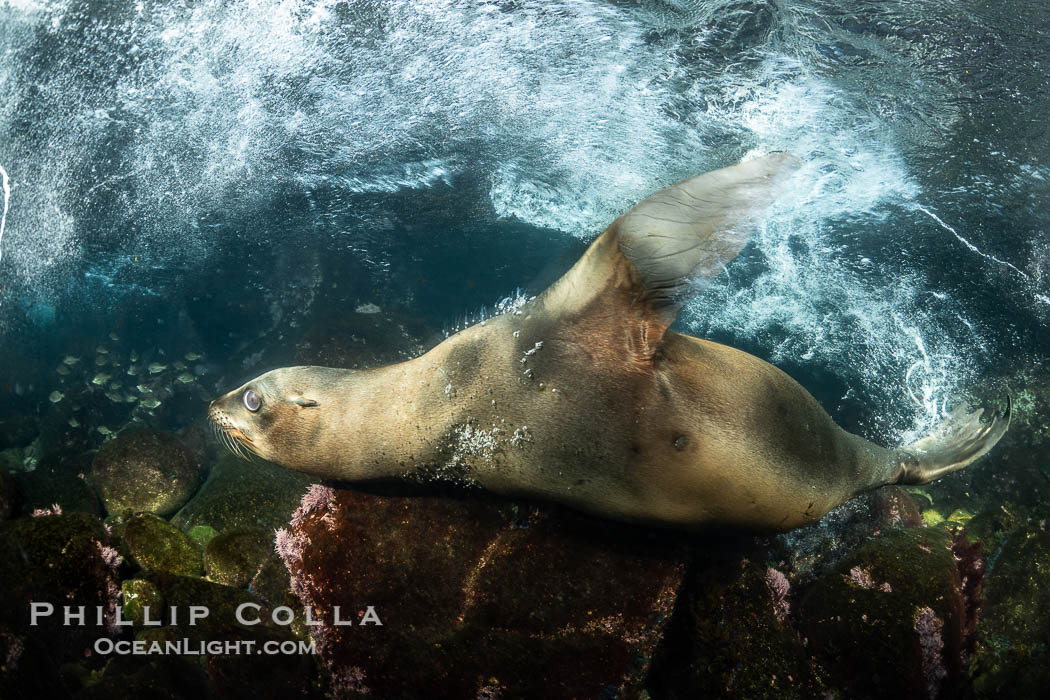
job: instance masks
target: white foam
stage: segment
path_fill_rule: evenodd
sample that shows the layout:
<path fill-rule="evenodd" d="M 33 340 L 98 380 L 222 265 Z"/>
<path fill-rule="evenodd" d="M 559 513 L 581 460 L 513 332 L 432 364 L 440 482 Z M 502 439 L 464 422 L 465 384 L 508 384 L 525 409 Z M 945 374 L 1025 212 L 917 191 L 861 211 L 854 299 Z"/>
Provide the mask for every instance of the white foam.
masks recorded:
<path fill-rule="evenodd" d="M 6 224 L 6 217 L 8 212 L 10 193 L 9 177 L 5 169 L 0 164 L 0 177 L 2 177 L 3 203 L 3 210 L 0 214 L 0 261 L 2 261 L 2 242 Z"/>

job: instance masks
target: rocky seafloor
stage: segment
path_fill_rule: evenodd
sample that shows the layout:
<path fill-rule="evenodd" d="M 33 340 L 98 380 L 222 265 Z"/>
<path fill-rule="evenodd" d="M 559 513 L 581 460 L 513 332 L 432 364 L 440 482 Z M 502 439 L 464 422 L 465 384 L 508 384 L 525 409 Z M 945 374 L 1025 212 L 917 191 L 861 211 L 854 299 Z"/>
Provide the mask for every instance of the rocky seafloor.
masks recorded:
<path fill-rule="evenodd" d="M 698 535 L 605 522 L 551 505 L 502 500 L 480 492 L 433 487 L 348 489 L 224 452 L 203 426 L 204 391 L 194 390 L 167 430 L 131 418 L 89 446 L 67 436 L 115 401 L 67 390 L 54 406 L 83 405 L 88 418 L 11 419 L 0 427 L 0 697 L 151 698 L 299 697 L 608 698 L 954 698 L 1039 697 L 1050 684 L 1050 504 L 1050 375 L 1007 378 L 1017 396 L 1015 424 L 1000 446 L 982 462 L 922 489 L 887 487 L 853 500 L 814 526 L 780 536 Z M 309 329 L 297 346 L 296 362 L 366 367 L 414 354 L 427 345 L 425 328 L 392 315 L 372 313 Z M 316 654 L 117 655 L 96 653 L 98 640 L 314 642 Z M 64 624 L 62 606 L 86 606 L 85 624 Z M 261 623 L 239 624 L 232 611 L 246 602 Z M 32 603 L 52 605 L 56 613 L 29 624 Z M 191 626 L 185 612 L 192 606 L 208 606 L 209 616 Z M 117 605 L 130 625 L 114 624 Z"/>

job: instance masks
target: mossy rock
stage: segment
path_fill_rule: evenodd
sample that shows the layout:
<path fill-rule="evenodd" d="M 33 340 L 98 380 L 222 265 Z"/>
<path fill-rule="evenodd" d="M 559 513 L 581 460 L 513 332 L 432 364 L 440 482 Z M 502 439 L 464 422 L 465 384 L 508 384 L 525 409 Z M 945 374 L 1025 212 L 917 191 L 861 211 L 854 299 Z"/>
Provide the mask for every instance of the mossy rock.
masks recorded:
<path fill-rule="evenodd" d="M 227 454 L 212 469 L 208 479 L 196 494 L 171 520 L 173 524 L 187 532 L 199 525 L 208 525 L 220 533 L 246 529 L 258 529 L 270 532 L 286 526 L 306 490 L 317 479 L 265 462 L 249 462 Z"/>
<path fill-rule="evenodd" d="M 143 512 L 167 517 L 177 511 L 197 489 L 200 479 L 200 469 L 192 455 L 177 439 L 165 433 L 148 430 L 120 434 L 100 448 L 93 461 L 91 472 L 92 483 L 98 489 L 108 513 Z"/>
<path fill-rule="evenodd" d="M 807 590 L 798 617 L 801 634 L 808 639 L 810 652 L 827 677 L 828 685 L 841 691 L 843 697 L 889 697 L 928 700 L 939 697 L 954 697 L 964 683 L 961 666 L 962 637 L 966 622 L 964 602 L 949 533 L 940 528 L 889 530 L 855 549 Z"/>
<path fill-rule="evenodd" d="M 977 641 L 971 665 L 974 693 L 978 698 L 1021 697 L 1043 697 L 1050 686 L 1050 586 L 1050 534 L 1034 523 L 1028 528 L 1016 528 L 1005 535 L 1000 549 L 992 553 L 983 588 L 984 603 L 977 627 Z"/>
<path fill-rule="evenodd" d="M 81 512 L 97 515 L 102 514 L 102 508 L 96 495 L 85 479 L 56 468 L 42 466 L 34 471 L 16 474 L 12 478 L 18 492 L 18 512 L 24 515 L 29 515 L 38 509 L 47 510 L 58 504 L 64 513 Z"/>
<path fill-rule="evenodd" d="M 114 571 L 103 558 L 102 550 L 108 543 L 107 534 L 98 518 L 83 512 L 12 520 L 0 523 L 0 621 L 0 665 L 7 667 L 0 675 L 0 697 L 62 697 L 67 694 L 58 677 L 58 669 L 65 663 L 88 663 L 98 667 L 103 662 L 90 654 L 96 639 L 106 634 L 105 629 L 95 625 L 95 607 L 110 611 L 118 602 L 119 584 Z M 84 606 L 87 612 L 86 625 L 64 625 L 63 606 Z M 52 604 L 54 612 L 37 620 L 37 625 L 29 626 L 29 603 Z"/>
<path fill-rule="evenodd" d="M 286 566 L 277 554 L 271 551 L 249 584 L 248 589 L 268 604 L 271 608 L 279 606 L 297 607 L 301 604 L 290 591 L 290 576 Z"/>
<path fill-rule="evenodd" d="M 204 565 L 208 580 L 241 589 L 249 585 L 273 550 L 273 536 L 270 532 L 262 530 L 238 530 L 219 535 L 210 541 L 204 552 Z"/>
<path fill-rule="evenodd" d="M 15 501 L 15 490 L 14 483 L 6 470 L 0 467 L 0 521 L 5 520 L 13 514 Z"/>
<path fill-rule="evenodd" d="M 121 537 L 125 550 L 138 566 L 147 571 L 162 571 L 187 576 L 200 576 L 202 567 L 201 553 L 196 543 L 180 530 L 154 515 L 144 514 L 132 518 L 125 523 Z"/>
<path fill-rule="evenodd" d="M 136 626 L 141 626 L 145 623 L 148 607 L 148 615 L 150 620 L 162 620 L 165 613 L 163 597 L 153 583 L 144 579 L 133 579 L 123 582 L 121 589 L 121 594 L 123 613 L 123 619 L 132 621 Z"/>
<path fill-rule="evenodd" d="M 790 585 L 785 577 L 781 579 L 783 596 L 775 592 L 779 570 L 751 563 L 744 554 L 698 551 L 700 564 L 683 586 L 675 619 L 661 644 L 661 652 L 650 676 L 648 687 L 655 697 L 732 697 L 752 699 L 809 698 L 819 696 L 820 685 L 810 668 L 807 651 L 792 624 Z"/>

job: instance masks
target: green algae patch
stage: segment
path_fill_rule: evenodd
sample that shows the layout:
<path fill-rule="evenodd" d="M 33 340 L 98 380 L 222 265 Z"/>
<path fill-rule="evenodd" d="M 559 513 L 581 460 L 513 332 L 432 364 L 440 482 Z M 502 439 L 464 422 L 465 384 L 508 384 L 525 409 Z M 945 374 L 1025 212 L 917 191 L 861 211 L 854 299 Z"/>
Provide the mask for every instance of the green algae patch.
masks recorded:
<path fill-rule="evenodd" d="M 203 548 L 207 546 L 211 540 L 215 538 L 219 534 L 216 529 L 208 525 L 198 525 L 191 528 L 187 533 L 199 546 Z"/>
<path fill-rule="evenodd" d="M 128 520 L 124 526 L 122 535 L 125 551 L 143 569 L 150 571 L 163 571 L 186 576 L 200 576 L 202 568 L 201 553 L 195 542 L 180 530 L 162 519 L 152 515 L 140 515 Z"/>

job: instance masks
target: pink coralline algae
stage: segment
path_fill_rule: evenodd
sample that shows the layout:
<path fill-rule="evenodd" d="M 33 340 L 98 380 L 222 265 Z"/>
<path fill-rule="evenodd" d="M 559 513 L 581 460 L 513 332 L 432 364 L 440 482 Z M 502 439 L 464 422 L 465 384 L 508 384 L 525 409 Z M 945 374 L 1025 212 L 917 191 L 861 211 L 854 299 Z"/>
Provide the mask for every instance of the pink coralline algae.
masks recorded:
<path fill-rule="evenodd" d="M 333 690 L 336 697 L 357 697 L 361 695 L 367 695 L 372 692 L 365 683 L 365 674 L 363 669 L 355 666 L 339 671 L 332 671 Z"/>
<path fill-rule="evenodd" d="M 115 548 L 103 544 L 95 539 L 95 544 L 104 563 L 112 569 L 119 567 L 122 562 L 122 558 Z"/>
<path fill-rule="evenodd" d="M 49 509 L 34 509 L 31 514 L 31 517 L 38 517 L 54 515 L 62 515 L 62 509 L 58 503 L 53 503 Z"/>
<path fill-rule="evenodd" d="M 859 587 L 865 589 L 873 588 L 874 584 L 869 570 L 856 566 L 850 570 L 848 578 L 850 582 Z"/>
<path fill-rule="evenodd" d="M 771 593 L 774 610 L 778 621 L 783 621 L 788 615 L 790 611 L 790 605 L 787 599 L 790 588 L 790 583 L 784 574 L 775 568 L 768 567 L 765 576 L 765 581 Z"/>
<path fill-rule="evenodd" d="M 325 486 L 321 484 L 313 484 L 304 495 L 300 505 L 293 515 L 291 522 L 292 527 L 296 527 L 300 525 L 305 517 L 316 511 L 327 507 L 334 497 L 334 490 L 330 487 Z"/>
<path fill-rule="evenodd" d="M 924 675 L 929 696 L 932 700 L 938 696 L 942 681 L 948 674 L 943 662 L 943 650 L 944 644 L 942 636 L 943 622 L 937 618 L 934 611 L 929 607 L 923 607 L 916 614 L 914 628 L 919 637 L 922 670 Z"/>

